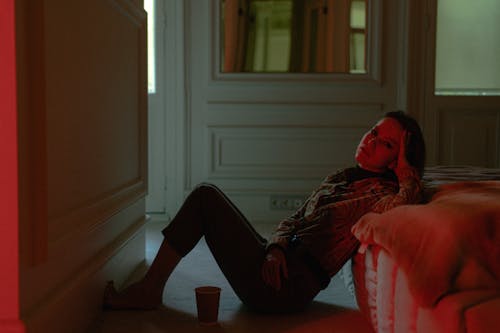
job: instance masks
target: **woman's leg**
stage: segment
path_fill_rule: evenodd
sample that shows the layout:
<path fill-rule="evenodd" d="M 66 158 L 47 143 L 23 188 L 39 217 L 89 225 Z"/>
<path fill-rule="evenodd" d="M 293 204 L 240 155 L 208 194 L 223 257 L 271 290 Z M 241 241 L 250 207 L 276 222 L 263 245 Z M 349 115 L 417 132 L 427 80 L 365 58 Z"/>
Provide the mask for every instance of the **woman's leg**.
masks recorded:
<path fill-rule="evenodd" d="M 210 184 L 200 184 L 185 201 L 190 209 L 181 209 L 174 220 L 163 231 L 166 242 L 182 256 L 188 254 L 203 236 L 221 270 L 239 297 L 245 299 L 247 294 L 255 292 L 257 288 L 262 288 L 263 282 L 259 275 L 264 256 L 267 241 L 259 235 L 239 210 L 227 197 L 224 193 L 215 186 Z"/>
<path fill-rule="evenodd" d="M 182 256 L 187 255 L 203 235 L 208 246 L 220 268 L 235 292 L 244 304 L 256 310 L 268 312 L 288 312 L 302 309 L 308 305 L 321 288 L 321 284 L 317 277 L 299 254 L 292 252 L 286 253 L 289 273 L 289 278 L 283 281 L 282 288 L 278 291 L 266 285 L 263 280 L 261 274 L 262 265 L 266 254 L 266 247 L 267 241 L 257 233 L 243 215 L 217 187 L 207 184 L 202 184 L 192 194 L 194 203 L 192 207 L 200 206 L 195 210 L 181 210 L 174 221 L 163 231 L 166 241 Z M 196 215 L 195 211 L 202 212 Z"/>
<path fill-rule="evenodd" d="M 284 282 L 282 289 L 278 292 L 265 285 L 261 277 L 261 267 L 265 254 L 266 240 L 257 233 L 240 212 L 219 189 L 212 185 L 202 184 L 191 193 L 174 219 L 163 231 L 165 238 L 151 267 L 143 280 L 119 293 L 113 290 L 104 305 L 113 308 L 150 308 L 160 304 L 162 291 L 166 281 L 181 257 L 189 253 L 203 236 L 221 269 L 236 293 L 246 305 L 266 311 L 287 311 L 300 308 L 310 301 L 319 290 L 319 284 L 301 260 L 291 256 L 289 262 L 289 279 Z"/>
<path fill-rule="evenodd" d="M 151 265 L 143 278 L 139 281 L 132 284 L 120 292 L 117 292 L 112 281 L 108 283 L 104 292 L 103 308 L 107 309 L 113 309 L 117 310 L 124 309 L 140 309 L 145 310 L 157 308 L 161 304 L 164 286 L 170 274 L 181 258 L 169 244 L 164 239 Z"/>
<path fill-rule="evenodd" d="M 165 284 L 171 273 L 181 258 L 191 251 L 208 229 L 208 234 L 218 237 L 206 237 L 211 250 L 216 247 L 223 257 L 225 252 L 232 253 L 233 249 L 229 248 L 225 250 L 220 246 L 228 243 L 224 238 L 229 234 L 238 242 L 246 242 L 245 248 L 248 253 L 263 253 L 265 245 L 265 239 L 260 236 L 246 220 L 240 212 L 219 189 L 209 184 L 201 184 L 188 196 L 176 216 L 163 231 L 165 237 L 151 265 L 143 279 L 120 292 L 116 291 L 112 283 L 108 284 L 104 296 L 104 307 L 111 309 L 152 309 L 160 305 Z M 222 243 L 218 245 L 214 243 Z"/>

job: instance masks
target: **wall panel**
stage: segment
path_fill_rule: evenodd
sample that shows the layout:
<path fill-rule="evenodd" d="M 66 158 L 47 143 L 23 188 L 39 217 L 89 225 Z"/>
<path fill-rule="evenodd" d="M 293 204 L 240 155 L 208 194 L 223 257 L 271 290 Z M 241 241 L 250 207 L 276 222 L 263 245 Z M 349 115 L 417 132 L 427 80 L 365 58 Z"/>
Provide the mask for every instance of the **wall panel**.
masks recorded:
<path fill-rule="evenodd" d="M 147 98 L 146 15 L 139 0 L 51 0 L 35 1 L 21 0 L 16 3 L 20 99 L 19 115 L 20 123 L 20 192 L 21 203 L 20 230 L 21 258 L 20 277 L 21 315 L 29 332 L 84 332 L 100 312 L 103 288 L 107 280 L 114 279 L 120 285 L 131 271 L 142 264 L 145 256 L 144 205 L 147 177 Z"/>
<path fill-rule="evenodd" d="M 364 129 L 313 128 L 273 127 L 239 127 L 211 127 L 209 131 L 211 135 L 211 145 L 207 148 L 210 152 L 210 168 L 208 178 L 276 178 L 283 179 L 296 177 L 311 178 L 316 178 L 330 169 L 350 164 L 353 160 L 349 154 L 355 149 Z"/>
<path fill-rule="evenodd" d="M 489 167 L 498 167 L 500 159 L 500 135 L 500 111 L 473 109 L 452 109 L 448 108 L 438 110 L 439 116 L 439 164 L 464 165 L 469 165 Z"/>
<path fill-rule="evenodd" d="M 52 0 L 45 2 L 45 26 L 47 128 L 49 240 L 53 241 L 83 224 L 91 224 L 98 220 L 104 220 L 115 210 L 127 203 L 131 197 L 145 191 L 145 132 L 146 102 L 143 92 L 144 78 L 137 64 L 145 63 L 145 51 L 141 49 L 145 26 L 140 13 L 125 1 L 95 1 L 70 3 L 66 1 Z M 126 57 L 119 55 L 117 49 L 127 53 Z M 75 26 L 75 29 L 60 29 L 68 26 Z"/>

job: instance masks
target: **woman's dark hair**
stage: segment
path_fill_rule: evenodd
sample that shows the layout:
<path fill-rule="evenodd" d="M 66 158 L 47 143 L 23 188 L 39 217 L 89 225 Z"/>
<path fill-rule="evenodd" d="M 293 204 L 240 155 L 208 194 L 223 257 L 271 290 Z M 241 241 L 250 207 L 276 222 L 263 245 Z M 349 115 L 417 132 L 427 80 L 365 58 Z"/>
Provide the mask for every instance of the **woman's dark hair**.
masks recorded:
<path fill-rule="evenodd" d="M 426 150 L 425 143 L 421 129 L 417 121 L 413 118 L 402 111 L 398 110 L 399 111 L 392 111 L 385 114 L 384 117 L 388 118 L 392 118 L 398 121 L 405 131 L 406 130 L 409 134 L 409 141 L 407 145 L 406 152 L 406 158 L 409 164 L 414 167 L 418 170 L 420 176 L 422 177 L 425 165 L 425 160 Z"/>

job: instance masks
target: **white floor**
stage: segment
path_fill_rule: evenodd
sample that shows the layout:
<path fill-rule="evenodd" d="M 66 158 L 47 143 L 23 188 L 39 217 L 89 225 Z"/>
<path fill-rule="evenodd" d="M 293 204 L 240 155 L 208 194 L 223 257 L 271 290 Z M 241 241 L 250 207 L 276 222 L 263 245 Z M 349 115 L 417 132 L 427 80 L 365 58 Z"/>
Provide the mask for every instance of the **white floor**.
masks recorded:
<path fill-rule="evenodd" d="M 174 272 L 167 283 L 163 298 L 163 307 L 154 311 L 111 311 L 103 312 L 102 316 L 89 333 L 101 333 L 134 332 L 138 333 L 173 332 L 179 333 L 188 332 L 230 332 L 238 333 L 255 332 L 264 333 L 271 332 L 275 333 L 282 332 L 315 332 L 356 333 L 371 332 L 369 325 L 357 309 L 354 299 L 349 293 L 338 276 L 334 277 L 329 286 L 319 294 L 309 309 L 303 313 L 291 315 L 265 315 L 253 313 L 243 307 L 216 264 L 208 249 L 206 243 L 202 240 L 189 255 L 184 258 Z M 199 325 L 197 320 L 194 288 L 201 285 L 214 285 L 222 288 L 219 313 L 219 321 L 217 325 L 208 327 Z M 162 239 L 160 231 L 165 225 L 157 222 L 149 222 L 147 229 L 147 245 L 146 254 L 148 262 L 151 262 Z M 267 236 L 269 231 L 267 226 L 255 226 L 258 231 Z"/>

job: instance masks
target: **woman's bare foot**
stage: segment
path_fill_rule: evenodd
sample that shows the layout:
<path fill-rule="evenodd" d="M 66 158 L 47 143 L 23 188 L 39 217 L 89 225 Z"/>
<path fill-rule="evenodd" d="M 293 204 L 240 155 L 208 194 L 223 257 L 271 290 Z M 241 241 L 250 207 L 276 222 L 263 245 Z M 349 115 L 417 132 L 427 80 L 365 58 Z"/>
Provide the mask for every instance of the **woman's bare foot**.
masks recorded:
<path fill-rule="evenodd" d="M 162 290 L 153 290 L 142 281 L 137 282 L 131 285 L 120 292 L 117 291 L 112 281 L 110 281 L 105 288 L 103 302 L 103 308 L 113 310 L 152 310 L 158 308 L 162 303 Z"/>

